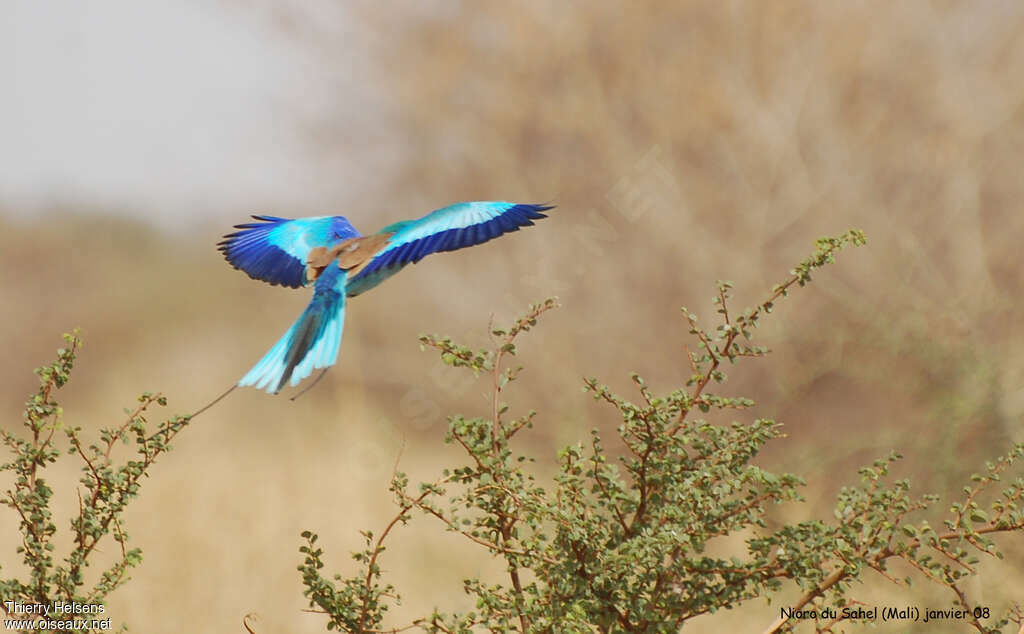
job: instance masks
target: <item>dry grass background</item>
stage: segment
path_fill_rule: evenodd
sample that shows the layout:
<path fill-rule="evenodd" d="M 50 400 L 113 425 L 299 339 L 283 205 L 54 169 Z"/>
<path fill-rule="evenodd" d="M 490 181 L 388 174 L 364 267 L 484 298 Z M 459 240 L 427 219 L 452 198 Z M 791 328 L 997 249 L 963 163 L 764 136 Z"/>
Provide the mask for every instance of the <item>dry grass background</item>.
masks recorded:
<path fill-rule="evenodd" d="M 559 208 L 539 226 L 471 251 L 431 258 L 351 303 L 340 362 L 319 387 L 297 403 L 244 389 L 195 422 L 147 482 L 126 523 L 145 561 L 110 603 L 111 615 L 139 632 L 240 632 L 242 615 L 256 611 L 258 632 L 322 632 L 323 619 L 302 611 L 297 535 L 304 528 L 320 532 L 331 566 L 343 570 L 363 528 L 379 528 L 390 516 L 386 484 L 401 445 L 403 468 L 426 479 L 455 454 L 442 446 L 445 414 L 483 414 L 483 385 L 467 381 L 416 348 L 419 331 L 440 332 L 483 344 L 488 319 L 507 320 L 532 301 L 559 294 L 563 307 L 526 339 L 520 356 L 528 370 L 514 394 L 518 406 L 542 412 L 529 442 L 542 457 L 600 427 L 611 435 L 616 419 L 579 393 L 580 375 L 595 375 L 626 392 L 632 369 L 663 390 L 684 378 L 682 304 L 710 319 L 714 279 L 735 279 L 739 306 L 752 304 L 823 236 L 855 226 L 868 232 L 869 246 L 848 254 L 778 308 L 760 338 L 775 354 L 735 370 L 729 391 L 757 399 L 754 413 L 785 421 L 791 437 L 768 448 L 761 463 L 807 477 L 809 505 L 779 510 L 780 521 L 824 513 L 840 485 L 855 482 L 855 468 L 897 447 L 907 457 L 899 469 L 919 490 L 955 494 L 967 475 L 1020 437 L 1024 405 L 1024 327 L 1020 319 L 1024 113 L 1024 4 L 939 1 L 898 3 L 607 2 L 439 3 L 393 12 L 367 2 L 345 10 L 276 4 L 229 3 L 239 20 L 270 18 L 324 65 L 362 65 L 379 106 L 376 127 L 350 126 L 343 120 L 310 121 L 311 161 L 358 153 L 381 167 L 357 198 L 339 189 L 337 209 L 365 231 L 461 199 L 556 201 Z M 232 221 L 225 216 L 174 234 L 120 215 L 70 207 L 32 220 L 0 216 L 3 364 L 0 374 L 3 419 L 13 426 L 35 379 L 28 371 L 51 357 L 61 332 L 80 325 L 87 343 L 63 401 L 69 422 L 89 427 L 113 423 L 142 389 L 164 391 L 172 412 L 190 412 L 237 379 L 301 312 L 307 294 L 259 285 L 224 264 L 212 245 Z M 399 618 L 440 606 L 467 607 L 459 579 L 496 568 L 424 518 L 398 533 L 382 563 L 405 596 Z M 1007 540 L 1008 564 L 988 567 L 974 598 L 993 607 L 1024 598 L 1020 537 Z M 776 611 L 762 604 L 693 624 L 706 631 L 767 626 Z M 880 584 L 855 595 L 866 601 L 914 598 L 945 608 L 948 598 L 908 594 Z M 0 528 L 3 563 L 10 568 L 16 533 L 10 516 Z M 58 501 L 70 513 L 74 493 L 64 488 Z"/>

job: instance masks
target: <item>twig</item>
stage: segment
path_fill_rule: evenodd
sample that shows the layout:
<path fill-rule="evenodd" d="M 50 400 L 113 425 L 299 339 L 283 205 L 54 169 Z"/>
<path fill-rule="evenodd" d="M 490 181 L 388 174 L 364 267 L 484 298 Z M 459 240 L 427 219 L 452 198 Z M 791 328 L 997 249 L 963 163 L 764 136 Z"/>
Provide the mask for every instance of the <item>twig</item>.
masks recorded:
<path fill-rule="evenodd" d="M 370 593 L 374 572 L 377 568 L 376 561 L 380 553 L 384 550 L 382 546 L 383 542 L 391 531 L 410 509 L 434 492 L 435 488 L 451 480 L 456 476 L 450 475 L 436 482 L 434 486 L 426 488 L 417 498 L 410 498 L 411 502 L 401 505 L 399 513 L 391 520 L 376 541 L 371 555 L 367 564 L 367 572 L 364 583 L 365 593 L 360 614 L 359 627 L 360 632 L 367 631 L 365 625 L 369 610 L 369 605 L 366 598 Z"/>
<path fill-rule="evenodd" d="M 288 399 L 293 402 L 308 392 L 316 386 L 326 374 L 329 368 L 324 368 L 316 378 L 307 386 L 297 394 Z"/>

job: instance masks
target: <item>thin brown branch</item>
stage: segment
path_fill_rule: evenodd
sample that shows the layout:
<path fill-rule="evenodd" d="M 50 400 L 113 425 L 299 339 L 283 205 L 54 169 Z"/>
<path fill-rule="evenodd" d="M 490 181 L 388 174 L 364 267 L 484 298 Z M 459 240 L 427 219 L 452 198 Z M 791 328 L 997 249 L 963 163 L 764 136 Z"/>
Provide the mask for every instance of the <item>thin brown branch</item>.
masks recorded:
<path fill-rule="evenodd" d="M 592 459 L 594 467 L 594 479 L 605 498 L 609 500 L 609 504 L 625 534 L 629 534 L 630 528 L 617 503 L 613 500 L 598 471 L 598 462 L 595 454 Z"/>
<path fill-rule="evenodd" d="M 847 575 L 844 567 L 840 567 L 823 580 L 818 586 L 804 594 L 801 598 L 791 605 L 791 611 L 797 611 L 838 583 Z M 779 631 L 785 624 L 789 620 L 785 617 L 780 615 L 762 634 L 773 634 Z"/>
<path fill-rule="evenodd" d="M 436 488 L 452 480 L 454 475 L 440 479 L 432 486 L 427 488 L 416 498 L 411 498 L 400 506 L 400 511 L 395 515 L 375 542 L 374 547 L 367 565 L 367 572 L 364 584 L 365 593 L 360 614 L 359 631 L 367 631 L 365 626 L 370 606 L 366 599 L 370 594 L 377 558 L 383 550 L 382 544 L 392 530 L 405 516 L 407 512 L 436 490 Z"/>
<path fill-rule="evenodd" d="M 459 533 L 472 541 L 493 551 L 505 555 L 512 555 L 522 557 L 536 557 L 552 565 L 558 565 L 558 560 L 548 557 L 539 556 L 522 550 L 510 548 L 506 545 L 504 545 L 482 539 L 474 535 L 467 530 L 460 527 L 439 511 L 431 506 L 419 503 L 413 505 L 428 514 L 435 517 L 444 523 L 449 529 Z"/>
<path fill-rule="evenodd" d="M 711 359 L 711 366 L 704 374 L 691 395 L 691 400 L 696 401 L 712 379 L 721 362 L 722 356 L 727 356 L 730 348 L 741 330 L 731 326 L 726 316 L 726 323 L 729 327 L 729 332 L 720 348 L 714 345 L 703 332 L 697 327 L 695 322 L 690 320 L 691 326 L 697 337 L 701 340 Z M 795 275 L 775 289 L 768 299 L 760 303 L 751 313 L 748 317 L 748 321 L 766 310 L 768 306 L 788 291 L 790 287 L 799 281 L 800 275 Z M 690 409 L 681 409 L 677 423 L 669 433 L 673 435 L 679 432 Z M 722 310 L 726 310 L 725 303 L 723 299 Z M 691 365 L 696 365 L 693 361 L 691 354 Z M 834 251 L 835 247 L 829 251 Z"/>
<path fill-rule="evenodd" d="M 986 629 L 980 622 L 978 618 L 974 616 L 974 612 L 970 608 L 964 592 L 959 587 L 956 583 L 951 580 L 946 584 L 954 594 L 956 594 L 962 607 L 971 617 L 971 623 L 972 627 L 983 634 L 985 634 Z"/>
<path fill-rule="evenodd" d="M 127 420 L 120 426 L 115 434 L 108 438 L 106 451 L 104 453 L 104 457 L 109 460 L 111 451 L 113 447 L 122 437 L 126 429 L 154 403 L 164 396 L 158 393 L 146 397 L 142 400 L 137 408 L 129 415 Z"/>
<path fill-rule="evenodd" d="M 884 561 L 896 555 L 918 570 L 928 578 L 943 585 L 947 585 L 944 580 L 936 577 L 929 571 L 918 563 L 911 557 L 905 556 L 904 552 L 927 544 L 920 538 L 916 538 L 908 545 L 907 549 L 899 553 L 894 552 L 890 546 L 871 559 L 874 565 L 879 565 Z M 839 568 L 830 575 L 820 584 L 803 595 L 789 607 L 793 611 L 797 611 L 838 583 L 847 576 L 844 568 Z M 1024 528 L 1024 522 L 1016 525 L 1004 526 L 989 525 L 973 531 L 978 534 L 986 534 L 998 532 L 1007 532 Z M 956 531 L 951 531 L 936 537 L 936 543 L 946 540 L 963 539 L 964 533 Z M 778 631 L 785 623 L 787 619 L 780 616 L 763 634 L 771 634 Z"/>

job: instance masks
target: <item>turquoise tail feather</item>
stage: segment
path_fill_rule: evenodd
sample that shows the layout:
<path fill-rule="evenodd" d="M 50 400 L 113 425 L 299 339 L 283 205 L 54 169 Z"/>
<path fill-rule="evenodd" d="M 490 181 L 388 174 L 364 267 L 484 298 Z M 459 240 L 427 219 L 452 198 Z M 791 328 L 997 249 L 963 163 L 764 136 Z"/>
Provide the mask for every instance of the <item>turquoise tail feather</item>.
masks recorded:
<path fill-rule="evenodd" d="M 255 366 L 238 382 L 238 386 L 253 386 L 276 395 L 287 383 L 294 386 L 309 376 L 316 369 L 328 367 L 336 363 L 343 332 L 344 321 L 347 273 L 336 266 L 328 266 L 317 280 L 313 297 L 301 316 Z"/>

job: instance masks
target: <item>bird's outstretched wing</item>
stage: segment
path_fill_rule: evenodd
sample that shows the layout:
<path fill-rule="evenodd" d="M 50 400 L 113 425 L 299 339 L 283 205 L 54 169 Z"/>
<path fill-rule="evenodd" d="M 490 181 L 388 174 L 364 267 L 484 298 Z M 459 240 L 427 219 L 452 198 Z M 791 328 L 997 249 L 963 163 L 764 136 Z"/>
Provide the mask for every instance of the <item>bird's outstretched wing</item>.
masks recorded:
<path fill-rule="evenodd" d="M 362 239 L 369 245 L 371 238 L 379 237 L 372 253 L 367 253 L 363 260 L 351 268 L 347 290 L 348 296 L 354 296 L 372 288 L 408 264 L 417 262 L 429 254 L 459 249 L 483 243 L 508 232 L 517 231 L 521 227 L 533 225 L 535 220 L 545 218 L 544 211 L 551 209 L 551 205 L 520 204 L 508 202 L 490 202 L 478 201 L 460 203 L 439 209 L 417 220 L 399 222 L 384 228 L 378 234 Z M 354 247 L 363 241 L 355 241 Z"/>
<path fill-rule="evenodd" d="M 317 278 L 312 299 L 300 317 L 283 336 L 239 382 L 238 386 L 253 386 L 276 395 L 287 382 L 294 386 L 311 374 L 314 369 L 329 367 L 336 362 L 342 337 L 345 315 L 345 288 L 347 272 L 335 266 L 330 266 Z"/>
<path fill-rule="evenodd" d="M 257 222 L 235 225 L 239 231 L 226 235 L 218 245 L 226 260 L 236 268 L 246 272 L 250 277 L 273 284 L 296 288 L 309 284 L 317 276 L 308 274 L 311 252 L 315 254 L 317 249 L 327 249 L 339 242 L 361 236 L 343 216 L 327 216 L 296 219 L 289 219 L 270 216 L 252 216 Z"/>
<path fill-rule="evenodd" d="M 418 220 L 400 222 L 386 227 L 378 233 L 363 237 L 341 215 L 292 220 L 268 216 L 254 216 L 257 222 L 235 226 L 240 231 L 227 235 L 218 246 L 228 261 L 254 278 L 278 285 L 300 287 L 315 282 L 313 297 L 304 312 L 285 334 L 238 383 L 277 393 L 287 384 L 296 385 L 315 369 L 328 367 L 336 363 L 344 325 L 346 297 L 356 295 L 373 287 L 405 266 L 433 253 L 454 250 L 482 243 L 546 217 L 545 213 L 552 206 L 496 202 L 466 202 L 439 209 Z"/>

